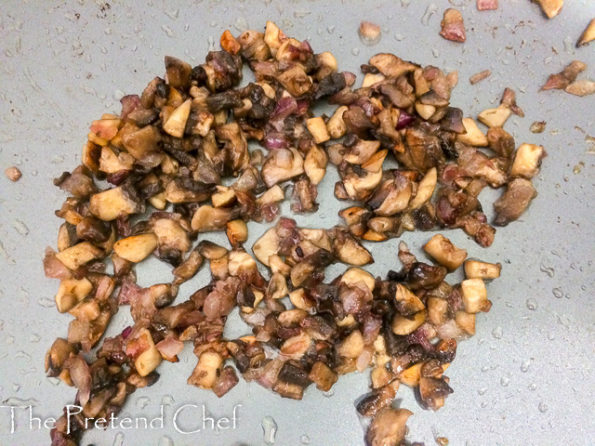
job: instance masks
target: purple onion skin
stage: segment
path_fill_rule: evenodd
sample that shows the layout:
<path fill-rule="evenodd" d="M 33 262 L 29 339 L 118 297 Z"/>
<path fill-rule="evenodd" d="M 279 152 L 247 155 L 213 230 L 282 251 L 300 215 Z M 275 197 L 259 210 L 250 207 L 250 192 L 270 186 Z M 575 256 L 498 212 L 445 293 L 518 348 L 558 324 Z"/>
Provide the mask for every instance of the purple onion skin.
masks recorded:
<path fill-rule="evenodd" d="M 408 127 L 414 120 L 414 116 L 402 110 L 401 109 L 396 127 L 397 131 L 398 130 Z"/>

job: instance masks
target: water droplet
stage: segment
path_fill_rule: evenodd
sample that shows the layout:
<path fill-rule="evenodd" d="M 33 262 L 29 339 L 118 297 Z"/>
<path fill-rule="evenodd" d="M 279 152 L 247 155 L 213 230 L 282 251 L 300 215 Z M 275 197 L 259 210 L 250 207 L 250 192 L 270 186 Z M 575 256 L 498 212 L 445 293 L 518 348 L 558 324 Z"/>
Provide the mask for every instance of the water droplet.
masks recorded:
<path fill-rule="evenodd" d="M 21 389 L 21 385 L 17 383 L 13 383 L 13 390 L 15 393 L 19 391 Z"/>
<path fill-rule="evenodd" d="M 304 434 L 300 438 L 301 445 L 302 444 L 306 445 L 311 443 L 310 437 L 309 436 Z"/>
<path fill-rule="evenodd" d="M 492 330 L 492 336 L 496 339 L 501 339 L 503 335 L 503 331 L 502 327 L 498 326 Z"/>
<path fill-rule="evenodd" d="M 524 373 L 526 373 L 528 371 L 531 364 L 531 360 L 529 359 L 524 361 L 523 361 L 520 367 L 520 370 Z"/>
<path fill-rule="evenodd" d="M 487 391 L 488 389 L 487 387 L 483 387 L 483 388 L 478 389 L 478 391 L 477 391 L 480 396 L 484 395 Z"/>
<path fill-rule="evenodd" d="M 54 306 L 55 305 L 54 300 L 53 300 L 49 298 L 46 297 L 38 299 L 38 304 L 43 307 L 48 308 L 50 308 Z"/>
<path fill-rule="evenodd" d="M 482 401 L 480 405 L 482 409 L 483 408 L 486 408 L 488 406 L 488 402 L 486 401 Z"/>
<path fill-rule="evenodd" d="M 405 36 L 397 32 L 397 33 L 394 34 L 394 36 L 395 40 L 400 41 L 404 40 Z"/>
<path fill-rule="evenodd" d="M 24 236 L 28 235 L 29 231 L 29 229 L 26 224 L 22 221 L 18 219 L 16 219 L 13 223 L 14 228 L 20 235 Z"/>
<path fill-rule="evenodd" d="M 261 424 L 263 429 L 263 437 L 265 444 L 270 445 L 275 443 L 275 439 L 277 431 L 277 424 L 273 418 L 269 416 L 265 416 L 262 420 Z"/>
<path fill-rule="evenodd" d="M 125 95 L 126 94 L 122 91 L 118 89 L 114 91 L 113 98 L 118 101 L 120 101 Z"/>
<path fill-rule="evenodd" d="M 528 389 L 532 391 L 535 391 L 537 389 L 537 385 L 535 383 L 531 383 L 530 385 L 529 383 Z"/>
<path fill-rule="evenodd" d="M 411 3 L 411 0 L 401 0 L 401 5 L 404 9 L 405 8 Z"/>
<path fill-rule="evenodd" d="M 540 265 L 540 271 L 543 272 L 551 278 L 553 278 L 555 274 L 555 271 L 553 267 L 545 265 L 543 262 Z"/>
<path fill-rule="evenodd" d="M 360 51 L 360 49 L 356 47 L 354 47 L 353 49 L 352 47 L 351 53 L 355 56 L 359 55 Z"/>
<path fill-rule="evenodd" d="M 33 333 L 30 337 L 30 341 L 31 343 L 35 343 L 39 342 L 41 338 L 40 337 L 38 334 Z"/>
<path fill-rule="evenodd" d="M 548 406 L 544 402 L 540 402 L 538 406 L 538 410 L 542 413 L 546 413 L 548 410 Z"/>
<path fill-rule="evenodd" d="M 160 438 L 158 446 L 175 446 L 174 442 L 171 438 L 167 436 L 164 436 Z"/>
<path fill-rule="evenodd" d="M 503 387 L 507 387 L 509 385 L 510 381 L 511 380 L 507 377 L 501 377 L 500 382 L 501 386 Z"/>
<path fill-rule="evenodd" d="M 438 8 L 436 4 L 432 3 L 426 8 L 424 15 L 422 17 L 421 21 L 424 26 L 428 25 L 431 18 L 437 11 Z"/>
<path fill-rule="evenodd" d="M 333 34 L 335 30 L 335 25 L 329 25 L 327 28 L 328 35 L 329 34 Z"/>
<path fill-rule="evenodd" d="M 438 50 L 439 49 L 433 48 L 432 51 L 433 57 L 438 58 L 440 54 Z"/>
<path fill-rule="evenodd" d="M 561 288 L 557 287 L 552 290 L 553 295 L 557 298 L 561 298 L 565 295 L 564 294 Z"/>
<path fill-rule="evenodd" d="M 331 388 L 331 389 L 325 392 L 323 392 L 323 396 L 329 398 L 333 396 L 335 392 L 333 388 Z"/>
<path fill-rule="evenodd" d="M 554 340 L 555 338 L 555 334 L 553 332 L 549 332 L 547 336 L 550 341 Z"/>
<path fill-rule="evenodd" d="M 490 370 L 489 366 L 483 366 L 481 369 L 481 371 L 485 373 L 486 372 Z"/>
<path fill-rule="evenodd" d="M 172 29 L 168 26 L 166 25 L 162 25 L 161 28 L 165 34 L 169 37 L 174 37 L 174 33 Z"/>
<path fill-rule="evenodd" d="M 526 305 L 529 310 L 534 311 L 538 308 L 538 304 L 536 300 L 532 298 L 530 298 L 526 300 Z"/>
<path fill-rule="evenodd" d="M 124 434 L 118 431 L 114 437 L 114 440 L 112 446 L 123 446 L 124 444 Z"/>
<path fill-rule="evenodd" d="M 243 32 L 249 29 L 249 26 L 246 19 L 243 17 L 239 17 L 235 22 L 234 24 L 234 28 L 240 32 Z"/>
<path fill-rule="evenodd" d="M 6 338 L 6 344 L 10 345 L 14 344 L 15 339 L 14 336 L 11 335 Z"/>
<path fill-rule="evenodd" d="M 136 402 L 137 407 L 142 410 L 143 409 L 150 403 L 150 398 L 148 397 L 139 397 Z"/>

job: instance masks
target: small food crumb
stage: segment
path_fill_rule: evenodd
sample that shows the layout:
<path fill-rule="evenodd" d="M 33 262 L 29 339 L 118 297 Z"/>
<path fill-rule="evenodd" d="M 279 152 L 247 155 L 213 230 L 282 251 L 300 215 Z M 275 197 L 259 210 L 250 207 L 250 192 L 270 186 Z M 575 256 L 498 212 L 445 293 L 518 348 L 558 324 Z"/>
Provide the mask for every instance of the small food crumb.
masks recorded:
<path fill-rule="evenodd" d="M 585 45 L 586 45 L 591 41 L 595 39 L 595 18 L 591 20 L 589 24 L 584 31 L 578 41 L 576 46 L 579 47 Z"/>
<path fill-rule="evenodd" d="M 580 79 L 572 83 L 565 88 L 565 92 L 578 96 L 586 96 L 595 93 L 595 81 L 587 79 Z"/>
<path fill-rule="evenodd" d="M 545 129 L 546 125 L 546 121 L 536 121 L 532 123 L 530 127 L 530 131 L 533 133 L 542 133 Z"/>
<path fill-rule="evenodd" d="M 381 37 L 381 30 L 380 26 L 371 22 L 367 21 L 361 21 L 359 28 L 359 35 L 363 43 L 367 45 L 373 45 L 379 42 Z"/>
<path fill-rule="evenodd" d="M 444 437 L 437 437 L 435 440 L 437 445 L 442 446 L 447 446 L 449 445 L 449 441 L 448 438 Z"/>
<path fill-rule="evenodd" d="M 5 170 L 5 174 L 7 178 L 13 182 L 17 182 L 21 177 L 22 173 L 17 167 L 13 166 L 6 169 Z"/>
<path fill-rule="evenodd" d="M 564 68 L 561 72 L 550 75 L 545 83 L 540 90 L 560 89 L 564 89 L 576 80 L 577 76 L 587 68 L 587 65 L 583 62 L 578 60 L 574 60 Z"/>
<path fill-rule="evenodd" d="M 491 70 L 487 69 L 473 75 L 469 78 L 469 82 L 473 85 L 485 79 L 491 75 Z"/>
<path fill-rule="evenodd" d="M 457 42 L 466 42 L 466 37 L 463 18 L 460 12 L 456 9 L 452 8 L 448 8 L 444 13 L 441 25 L 442 28 L 439 34 L 445 39 Z"/>
<path fill-rule="evenodd" d="M 497 10 L 498 8 L 498 0 L 477 0 L 476 2 L 476 6 L 479 11 L 490 10 Z"/>
<path fill-rule="evenodd" d="M 574 166 L 573 171 L 574 174 L 580 174 L 585 164 L 582 161 L 580 162 Z"/>

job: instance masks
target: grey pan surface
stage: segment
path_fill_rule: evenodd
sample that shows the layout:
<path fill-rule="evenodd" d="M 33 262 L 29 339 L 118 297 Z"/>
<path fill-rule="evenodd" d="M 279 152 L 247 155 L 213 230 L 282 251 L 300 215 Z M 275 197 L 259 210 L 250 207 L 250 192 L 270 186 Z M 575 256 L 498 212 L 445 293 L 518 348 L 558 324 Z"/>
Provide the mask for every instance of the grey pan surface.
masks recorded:
<path fill-rule="evenodd" d="M 548 22 L 535 4 L 525 0 L 501 1 L 498 12 L 478 12 L 470 0 L 342 2 L 272 1 L 214 2 L 116 1 L 3 1 L 0 11 L 0 168 L 16 165 L 24 172 L 18 184 L 0 179 L 0 402 L 33 406 L 35 417 L 58 416 L 63 405 L 73 399 L 73 390 L 44 377 L 43 355 L 55 337 L 65 335 L 69 316 L 58 314 L 51 303 L 58 284 L 44 277 L 41 264 L 44 248 L 55 243 L 59 220 L 53 214 L 65 197 L 50 180 L 77 165 L 90 121 L 107 111 L 119 112 L 118 98 L 124 93 L 139 93 L 153 76 L 163 74 L 163 55 L 174 55 L 198 64 L 224 29 L 263 28 L 267 18 L 275 21 L 290 35 L 309 40 L 316 51 L 332 50 L 343 69 L 354 71 L 374 53 L 386 50 L 417 62 L 459 71 L 460 81 L 451 101 L 472 116 L 497 102 L 505 85 L 515 89 L 526 118 L 511 117 L 507 125 L 518 141 L 543 144 L 549 154 L 535 183 L 540 194 L 520 221 L 498 230 L 493 247 L 483 250 L 459 231 L 447 233 L 457 245 L 466 247 L 472 256 L 503 264 L 503 278 L 488 285 L 493 310 L 479 317 L 477 335 L 459 346 L 458 357 L 448 372 L 455 392 L 437 414 L 418 408 L 411 391 L 403 386 L 398 395 L 400 404 L 414 410 L 407 439 L 434 444 L 434 436 L 446 436 L 452 445 L 587 445 L 595 443 L 593 355 L 594 290 L 593 245 L 593 173 L 594 97 L 577 98 L 558 91 L 537 93 L 548 73 L 557 72 L 574 58 L 590 64 L 585 76 L 595 77 L 595 43 L 577 50 L 573 44 L 595 12 L 595 2 L 588 0 L 567 1 L 560 16 Z M 185 384 L 196 360 L 187 348 L 179 364 L 163 364 L 160 382 L 132 396 L 122 415 L 155 417 L 165 404 L 165 428 L 94 430 L 84 437 L 84 445 L 264 445 L 262 420 L 269 415 L 277 422 L 276 445 L 355 446 L 363 444 L 363 429 L 352 402 L 367 390 L 368 374 L 353 374 L 342 378 L 330 396 L 309 388 L 302 402 L 285 400 L 253 384 L 241 383 L 223 399 Z M 215 431 L 208 425 L 198 433 L 184 435 L 173 427 L 172 413 L 187 403 L 205 406 L 214 417 L 230 416 L 239 403 L 237 428 Z M 49 445 L 49 431 L 29 425 L 28 412 L 16 411 L 16 432 L 11 433 L 9 409 L 0 409 L 0 445 Z M 328 227 L 338 222 L 337 211 L 342 207 L 331 194 L 336 175 L 331 168 L 320 190 L 321 211 L 316 215 L 296 217 L 302 225 Z M 453 4 L 459 6 L 465 17 L 468 39 L 463 45 L 444 41 L 438 34 L 442 10 Z M 368 269 L 377 275 L 398 267 L 397 240 L 371 247 L 377 261 Z M 376 46 L 364 46 L 356 33 L 362 18 L 380 24 L 384 32 Z M 141 284 L 169 279 L 168 269 L 152 261 L 138 269 Z M 178 420 L 180 430 L 199 427 L 201 413 L 188 410 Z M 205 271 L 181 289 L 180 299 L 209 280 Z M 416 251 L 431 234 L 407 233 L 403 238 Z M 489 67 L 493 76 L 474 86 L 468 85 L 469 76 Z M 108 333 L 116 333 L 130 322 L 122 310 Z M 531 122 L 547 121 L 545 133 L 529 133 Z M 246 331 L 237 318 L 229 326 L 230 334 Z M 251 243 L 264 229 L 251 224 Z M 334 266 L 328 276 L 340 273 L 343 267 Z"/>

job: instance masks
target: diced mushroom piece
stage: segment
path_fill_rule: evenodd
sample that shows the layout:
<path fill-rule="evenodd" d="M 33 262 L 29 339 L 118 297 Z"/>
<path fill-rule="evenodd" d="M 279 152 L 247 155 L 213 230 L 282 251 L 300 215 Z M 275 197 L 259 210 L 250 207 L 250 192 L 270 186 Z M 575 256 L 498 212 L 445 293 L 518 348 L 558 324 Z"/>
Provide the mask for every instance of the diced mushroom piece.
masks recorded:
<path fill-rule="evenodd" d="M 403 177 L 400 177 L 392 182 L 391 186 L 389 186 L 389 191 L 382 203 L 373 211 L 378 215 L 387 217 L 392 216 L 404 210 L 408 207 L 412 192 L 412 182 Z"/>
<path fill-rule="evenodd" d="M 135 158 L 128 153 L 123 151 L 117 155 L 114 152 L 108 145 L 101 148 L 101 155 L 99 159 L 99 170 L 106 173 L 111 174 L 126 170 L 132 170 Z"/>
<path fill-rule="evenodd" d="M 404 370 L 399 374 L 399 378 L 400 382 L 410 387 L 415 387 L 419 385 L 419 381 L 421 376 L 421 370 L 424 364 L 422 361 L 411 366 Z"/>
<path fill-rule="evenodd" d="M 279 249 L 279 237 L 277 234 L 276 228 L 270 228 L 255 242 L 252 249 L 254 254 L 258 260 L 266 266 L 270 266 L 269 260 L 271 256 L 276 255 Z"/>
<path fill-rule="evenodd" d="M 406 73 L 414 71 L 417 67 L 416 65 L 405 61 L 390 53 L 380 53 L 373 56 L 369 61 L 370 65 L 374 66 L 381 73 L 387 77 L 396 78 Z"/>
<path fill-rule="evenodd" d="M 455 316 L 455 320 L 457 325 L 468 335 L 473 336 L 475 333 L 475 324 L 476 318 L 475 314 L 468 313 L 464 311 L 458 311 Z"/>
<path fill-rule="evenodd" d="M 517 150 L 511 167 L 510 174 L 512 176 L 520 176 L 529 179 L 536 175 L 538 173 L 541 160 L 545 154 L 543 146 L 524 143 Z"/>
<path fill-rule="evenodd" d="M 234 250 L 229 253 L 229 259 L 228 266 L 229 274 L 233 276 L 250 276 L 257 272 L 257 266 L 255 260 L 247 252 L 240 250 Z"/>
<path fill-rule="evenodd" d="M 314 185 L 320 184 L 326 172 L 326 166 L 328 162 L 328 158 L 325 151 L 321 149 L 316 145 L 313 145 L 306 155 L 304 162 L 304 170 L 310 181 Z"/>
<path fill-rule="evenodd" d="M 348 237 L 341 242 L 336 242 L 334 245 L 334 251 L 338 259 L 344 263 L 356 266 L 362 266 L 373 262 L 373 258 L 369 251 L 360 244 L 355 239 Z"/>
<path fill-rule="evenodd" d="M 385 76 L 379 73 L 366 73 L 362 82 L 362 88 L 365 88 L 370 87 L 381 82 L 386 79 Z"/>
<path fill-rule="evenodd" d="M 435 234 L 423 247 L 427 254 L 431 256 L 435 260 L 442 265 L 446 267 L 451 271 L 455 270 L 463 263 L 467 256 L 467 251 L 456 247 L 449 239 L 440 234 Z"/>
<path fill-rule="evenodd" d="M 419 312 L 425 308 L 424 304 L 417 295 L 416 295 L 404 285 L 400 283 L 396 285 L 395 298 L 395 302 L 398 310 L 401 314 L 406 315 L 411 315 L 415 313 Z"/>
<path fill-rule="evenodd" d="M 228 249 L 209 241 L 205 240 L 200 242 L 197 248 L 201 256 L 208 260 L 216 260 L 222 258 L 228 254 Z"/>
<path fill-rule="evenodd" d="M 58 291 L 55 297 L 56 305 L 59 312 L 62 313 L 69 311 L 77 304 L 90 294 L 93 287 L 92 283 L 86 278 L 78 280 L 76 279 L 65 279 L 61 281 Z"/>
<path fill-rule="evenodd" d="M 330 136 L 323 118 L 321 117 L 314 117 L 306 120 L 306 125 L 308 130 L 313 137 L 316 144 L 321 144 L 329 140 Z"/>
<path fill-rule="evenodd" d="M 282 355 L 291 359 L 295 359 L 297 360 L 301 359 L 308 349 L 309 349 L 312 342 L 312 338 L 305 332 L 299 334 L 289 338 L 282 345 L 280 349 Z"/>
<path fill-rule="evenodd" d="M 147 329 L 143 328 L 139 333 L 135 340 L 145 348 L 136 358 L 134 362 L 135 369 L 140 376 L 143 377 L 148 375 L 156 369 L 162 361 L 162 357 L 155 345 L 151 335 Z"/>
<path fill-rule="evenodd" d="M 158 152 L 158 144 L 161 138 L 159 131 L 155 127 L 150 125 L 135 131 L 127 133 L 122 137 L 122 142 L 124 147 L 128 153 L 141 162 L 149 158 L 149 156 L 154 154 L 155 160 L 151 161 L 152 165 L 158 165 L 161 161 L 163 155 Z"/>
<path fill-rule="evenodd" d="M 427 311 L 423 310 L 416 313 L 410 317 L 406 317 L 399 314 L 396 314 L 392 322 L 392 330 L 394 334 L 399 335 L 406 335 L 410 334 L 418 328 L 425 322 L 426 318 L 426 312 Z"/>
<path fill-rule="evenodd" d="M 465 42 L 466 37 L 463 18 L 460 12 L 452 7 L 445 10 L 441 24 L 441 28 L 440 35 L 447 40 L 458 42 Z"/>
<path fill-rule="evenodd" d="M 452 390 L 444 379 L 440 379 L 431 377 L 425 377 L 421 376 L 419 384 L 419 393 L 422 405 L 426 408 L 433 410 L 437 410 L 443 406 L 445 398 L 452 392 Z"/>
<path fill-rule="evenodd" d="M 517 220 L 527 208 L 532 200 L 537 194 L 530 180 L 522 178 L 516 178 L 507 185 L 507 189 L 503 194 L 494 204 L 494 208 L 497 214 L 494 223 L 500 226 L 505 226 L 511 221 Z"/>
<path fill-rule="evenodd" d="M 479 11 L 490 10 L 497 10 L 498 8 L 498 0 L 477 0 L 476 5 L 476 6 Z"/>
<path fill-rule="evenodd" d="M 581 79 L 573 82 L 566 87 L 565 90 L 567 93 L 582 97 L 585 96 L 590 95 L 595 93 L 595 81 L 587 79 Z"/>
<path fill-rule="evenodd" d="M 232 54 L 236 54 L 240 52 L 241 47 L 239 43 L 229 30 L 225 30 L 222 34 L 220 40 L 220 44 L 222 49 Z"/>
<path fill-rule="evenodd" d="M 461 282 L 461 287 L 463 303 L 465 308 L 465 311 L 469 313 L 476 313 L 489 310 L 490 305 L 487 296 L 487 291 L 484 283 L 482 279 L 467 279 Z"/>
<path fill-rule="evenodd" d="M 189 85 L 192 71 L 192 67 L 187 63 L 177 58 L 170 56 L 165 56 L 164 60 L 166 71 L 166 79 L 169 85 L 175 88 L 185 88 Z"/>
<path fill-rule="evenodd" d="M 226 233 L 231 245 L 235 247 L 239 246 L 247 240 L 248 236 L 248 229 L 246 224 L 244 220 L 238 219 L 237 220 L 233 220 L 227 223 L 226 228 Z"/>
<path fill-rule="evenodd" d="M 277 78 L 277 79 L 290 94 L 295 97 L 299 97 L 307 93 L 311 90 L 313 83 L 312 78 L 308 76 L 300 64 L 295 64 L 290 68 L 282 72 Z"/>
<path fill-rule="evenodd" d="M 232 214 L 230 209 L 220 208 L 215 208 L 209 205 L 203 205 L 196 210 L 192 218 L 191 223 L 192 229 L 198 232 L 205 232 L 221 230 L 225 227 L 228 221 L 230 221 Z"/>
<path fill-rule="evenodd" d="M 275 56 L 276 52 L 280 47 L 283 41 L 287 39 L 285 35 L 273 21 L 267 21 L 264 36 L 264 41 L 269 48 L 272 55 Z"/>
<path fill-rule="evenodd" d="M 13 166 L 10 167 L 5 169 L 5 174 L 8 179 L 13 182 L 17 182 L 21 177 L 22 175 L 21 171 L 17 167 Z"/>
<path fill-rule="evenodd" d="M 348 110 L 348 107 L 343 105 L 337 108 L 331 117 L 326 124 L 327 130 L 331 138 L 336 139 L 340 138 L 345 135 L 347 129 L 345 121 L 343 120 L 343 116 L 344 112 Z"/>
<path fill-rule="evenodd" d="M 287 296 L 289 291 L 287 285 L 286 279 L 281 273 L 276 273 L 271 276 L 266 292 L 266 296 L 271 299 L 279 299 L 283 298 Z"/>
<path fill-rule="evenodd" d="M 400 444 L 404 439 L 406 432 L 406 424 L 407 420 L 413 413 L 406 409 L 395 409 L 390 407 L 383 409 L 374 417 L 366 434 L 366 446 L 391 446 Z"/>
<path fill-rule="evenodd" d="M 500 277 L 501 269 L 501 264 L 497 263 L 497 264 L 490 263 L 474 260 L 467 260 L 464 265 L 465 274 L 466 278 L 471 279 L 494 279 Z"/>
<path fill-rule="evenodd" d="M 367 198 L 371 193 L 380 183 L 382 179 L 382 162 L 388 153 L 384 150 L 374 155 L 369 161 L 362 166 L 365 170 L 364 174 L 360 176 L 359 174 L 353 173 L 348 174 L 343 180 L 343 185 L 349 198 L 353 200 L 361 200 Z M 369 170 L 373 167 L 376 170 Z M 373 160 L 373 164 L 369 162 Z"/>
<path fill-rule="evenodd" d="M 575 60 L 570 63 L 559 73 L 551 74 L 548 78 L 546 82 L 541 88 L 541 90 L 560 89 L 565 89 L 568 85 L 576 80 L 577 76 L 587 68 L 587 66 L 583 61 Z"/>
<path fill-rule="evenodd" d="M 171 113 L 162 127 L 165 132 L 177 138 L 182 138 L 184 134 L 186 123 L 190 114 L 192 101 L 189 98 L 180 105 Z"/>
<path fill-rule="evenodd" d="M 429 120 L 434 114 L 436 111 L 436 107 L 432 105 L 424 104 L 420 102 L 416 102 L 415 105 L 415 109 L 420 116 L 425 120 Z"/>
<path fill-rule="evenodd" d="M 444 299 L 437 297 L 429 297 L 427 300 L 428 320 L 434 325 L 439 326 L 446 322 L 448 310 L 448 301 Z"/>
<path fill-rule="evenodd" d="M 416 193 L 412 200 L 409 203 L 409 208 L 413 210 L 419 208 L 431 198 L 434 192 L 437 182 L 437 169 L 434 167 L 428 170 L 418 185 Z"/>
<path fill-rule="evenodd" d="M 206 351 L 201 353 L 197 364 L 191 375 L 188 379 L 187 382 L 192 385 L 206 389 L 211 389 L 214 385 L 218 377 L 218 373 L 223 363 L 223 358 L 219 353 L 212 351 Z"/>
<path fill-rule="evenodd" d="M 595 39 L 595 18 L 591 20 L 582 34 L 579 39 L 576 46 L 579 47 L 585 45 L 586 45 L 590 42 Z"/>
<path fill-rule="evenodd" d="M 215 208 L 224 207 L 231 205 L 234 200 L 236 199 L 236 195 L 234 189 L 230 187 L 222 186 L 218 185 L 215 192 L 212 194 L 211 199 L 212 204 Z"/>
<path fill-rule="evenodd" d="M 142 211 L 142 206 L 138 203 L 120 186 L 115 188 L 109 189 L 95 194 L 90 197 L 89 209 L 91 213 L 100 219 L 106 221 L 111 221 L 121 216 L 130 215 Z"/>
<path fill-rule="evenodd" d="M 160 218 L 153 222 L 152 226 L 153 232 L 157 238 L 160 250 L 176 251 L 182 254 L 188 251 L 191 247 L 191 243 L 188 234 L 180 224 L 174 220 L 169 218 Z"/>
<path fill-rule="evenodd" d="M 341 277 L 340 282 L 352 287 L 361 284 L 365 285 L 372 293 L 375 287 L 375 278 L 369 272 L 365 271 L 360 268 L 349 268 Z"/>
<path fill-rule="evenodd" d="M 158 239 L 156 235 L 152 233 L 146 233 L 132 236 L 118 240 L 114 245 L 113 249 L 118 256 L 128 261 L 136 263 L 140 262 L 150 255 L 158 246 Z"/>
<path fill-rule="evenodd" d="M 308 376 L 311 381 L 316 384 L 316 387 L 321 391 L 325 392 L 329 391 L 334 384 L 338 380 L 338 375 L 324 363 L 320 361 L 316 361 L 313 365 Z"/>
<path fill-rule="evenodd" d="M 353 164 L 362 165 L 371 159 L 377 152 L 380 147 L 380 141 L 370 140 L 359 140 L 350 150 L 343 158 L 347 163 Z"/>
<path fill-rule="evenodd" d="M 501 104 L 496 108 L 487 109 L 481 112 L 478 116 L 479 121 L 491 128 L 492 127 L 502 127 L 512 113 L 509 107 Z"/>
<path fill-rule="evenodd" d="M 379 42 L 381 37 L 381 30 L 380 26 L 374 23 L 367 21 L 361 21 L 358 31 L 360 37 L 363 43 L 367 45 L 373 45 Z"/>
<path fill-rule="evenodd" d="M 264 163 L 261 171 L 262 177 L 267 187 L 271 187 L 276 184 L 300 175 L 304 172 L 303 159 L 299 152 L 293 148 L 288 149 L 276 149 L 271 151 Z"/>
<path fill-rule="evenodd" d="M 97 259 L 103 256 L 104 252 L 100 249 L 90 243 L 85 241 L 77 244 L 57 253 L 55 256 L 62 264 L 71 270 L 75 270 L 92 260 Z"/>
<path fill-rule="evenodd" d="M 303 288 L 299 288 L 294 290 L 289 293 L 289 297 L 291 302 L 294 307 L 307 311 L 309 311 L 314 307 L 314 303 L 306 294 L 305 290 Z"/>
<path fill-rule="evenodd" d="M 363 350 L 365 346 L 364 340 L 362 335 L 359 330 L 353 330 L 337 347 L 337 352 L 341 357 L 355 359 L 359 357 Z"/>
<path fill-rule="evenodd" d="M 546 16 L 550 19 L 558 15 L 564 4 L 564 0 L 533 0 L 539 4 L 542 10 Z"/>
<path fill-rule="evenodd" d="M 465 133 L 459 134 L 457 136 L 457 140 L 465 144 L 466 144 L 478 147 L 488 147 L 488 140 L 486 136 L 479 128 L 477 124 L 474 119 L 470 118 L 463 118 L 462 122 L 465 129 Z"/>

